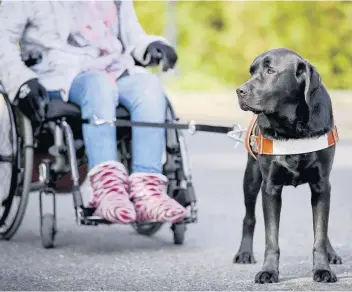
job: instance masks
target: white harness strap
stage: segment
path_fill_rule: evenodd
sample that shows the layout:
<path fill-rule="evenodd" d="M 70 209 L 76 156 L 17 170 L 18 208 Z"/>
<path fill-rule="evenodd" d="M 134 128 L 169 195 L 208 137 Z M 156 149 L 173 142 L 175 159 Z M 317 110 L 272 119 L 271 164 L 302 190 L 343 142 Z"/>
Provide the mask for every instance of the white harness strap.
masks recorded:
<path fill-rule="evenodd" d="M 255 154 L 266 155 L 288 155 L 301 154 L 313 152 L 328 148 L 336 144 L 339 139 L 337 130 L 336 126 L 328 133 L 317 138 L 293 139 L 289 139 L 284 141 L 278 140 L 265 139 L 258 129 L 256 134 L 257 116 L 254 116 L 248 128 L 245 143 L 247 150 L 256 160 L 257 158 Z"/>
<path fill-rule="evenodd" d="M 312 152 L 321 150 L 330 147 L 336 143 L 329 143 L 329 133 L 324 135 L 317 138 L 305 139 L 291 139 L 284 141 L 272 140 L 272 153 L 266 153 L 269 154 L 276 155 L 295 154 L 299 154 Z"/>

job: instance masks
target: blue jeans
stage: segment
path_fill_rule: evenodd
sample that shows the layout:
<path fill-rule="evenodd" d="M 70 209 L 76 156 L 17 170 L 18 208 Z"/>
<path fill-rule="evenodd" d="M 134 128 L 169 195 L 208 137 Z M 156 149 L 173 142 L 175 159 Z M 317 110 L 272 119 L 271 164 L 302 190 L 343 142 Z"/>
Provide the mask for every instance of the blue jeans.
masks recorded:
<path fill-rule="evenodd" d="M 69 100 L 74 103 L 80 106 L 82 114 L 82 118 L 92 118 L 94 114 L 100 119 L 110 120 L 116 117 L 116 109 L 119 103 L 125 107 L 130 111 L 132 121 L 164 122 L 166 111 L 166 99 L 161 82 L 156 75 L 149 73 L 122 77 L 117 82 L 117 91 L 106 74 L 101 72 L 91 71 L 78 75 L 74 80 L 69 93 Z M 162 173 L 162 157 L 165 146 L 165 129 L 159 128 L 133 127 L 132 132 L 132 172 Z M 118 161 L 117 146 L 116 128 L 108 124 L 98 125 L 100 126 L 83 124 L 83 136 L 87 154 L 90 169 L 101 163 L 111 160 Z M 53 92 L 49 92 L 49 97 L 54 98 L 58 96 Z"/>

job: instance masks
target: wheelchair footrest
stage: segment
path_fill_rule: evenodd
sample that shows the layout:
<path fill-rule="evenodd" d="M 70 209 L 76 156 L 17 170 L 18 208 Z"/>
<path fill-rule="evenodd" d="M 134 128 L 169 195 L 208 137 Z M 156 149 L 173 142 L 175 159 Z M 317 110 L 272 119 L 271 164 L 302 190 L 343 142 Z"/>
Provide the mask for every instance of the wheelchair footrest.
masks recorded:
<path fill-rule="evenodd" d="M 95 210 L 95 208 L 93 207 L 85 207 L 81 210 L 83 210 L 83 215 L 80 219 L 80 224 L 83 225 L 95 226 L 101 224 L 111 224 L 111 222 L 107 221 L 107 220 L 100 216 L 93 215 Z"/>
<path fill-rule="evenodd" d="M 110 224 L 112 223 L 108 221 L 102 217 L 98 216 L 87 216 L 89 217 L 81 218 L 80 224 L 81 222 L 81 225 L 94 226 L 96 226 L 100 224 Z"/>
<path fill-rule="evenodd" d="M 179 223 L 182 223 L 189 224 L 197 222 L 197 219 L 192 217 L 185 217 L 187 218 L 183 218 L 185 219 Z"/>
<path fill-rule="evenodd" d="M 80 224 L 82 225 L 95 226 L 101 224 L 113 224 L 109 221 L 107 221 L 107 220 L 100 216 L 93 215 L 95 210 L 95 208 L 93 207 L 85 207 L 81 210 L 83 210 L 83 216 L 81 216 L 80 220 Z M 193 216 L 188 216 L 190 217 L 183 218 L 185 219 L 179 223 L 191 224 L 189 223 L 195 223 L 197 220 L 198 219 Z"/>

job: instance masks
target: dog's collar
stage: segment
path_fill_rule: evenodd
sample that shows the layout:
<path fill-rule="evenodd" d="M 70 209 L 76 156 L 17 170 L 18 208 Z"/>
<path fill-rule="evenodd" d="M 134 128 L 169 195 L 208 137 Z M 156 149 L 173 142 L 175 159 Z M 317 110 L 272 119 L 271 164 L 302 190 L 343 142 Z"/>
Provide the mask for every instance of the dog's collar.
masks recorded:
<path fill-rule="evenodd" d="M 301 154 L 308 153 L 321 150 L 332 146 L 336 144 L 339 139 L 337 130 L 336 126 L 328 133 L 317 138 L 289 139 L 284 141 L 278 140 L 274 140 L 263 137 L 263 136 L 258 127 L 257 120 L 258 116 L 254 115 L 247 130 L 245 138 L 245 146 L 248 152 L 256 159 L 258 154 L 261 155 L 286 155 Z"/>

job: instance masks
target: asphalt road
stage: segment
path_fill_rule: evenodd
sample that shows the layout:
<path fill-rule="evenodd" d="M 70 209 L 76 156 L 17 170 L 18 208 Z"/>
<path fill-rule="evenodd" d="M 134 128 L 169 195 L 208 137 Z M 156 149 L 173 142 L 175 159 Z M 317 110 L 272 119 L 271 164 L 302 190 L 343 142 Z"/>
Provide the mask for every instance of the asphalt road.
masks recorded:
<path fill-rule="evenodd" d="M 200 133 L 188 139 L 195 186 L 199 201 L 199 222 L 188 226 L 185 245 L 175 247 L 172 242 L 172 234 L 167 224 L 152 239 L 137 235 L 130 226 L 118 226 L 80 227 L 75 225 L 71 196 L 58 197 L 58 232 L 55 249 L 47 250 L 42 248 L 39 234 L 38 203 L 37 193 L 32 194 L 24 222 L 16 236 L 10 242 L 0 242 L 0 290 L 200 290 L 352 290 L 352 195 L 350 184 L 352 177 L 352 159 L 349 152 L 352 146 L 352 141 L 343 141 L 339 144 L 332 176 L 332 196 L 329 231 L 334 246 L 343 259 L 343 265 L 332 266 L 338 277 L 338 282 L 333 284 L 315 284 L 312 279 L 312 247 L 313 241 L 310 197 L 307 186 L 284 189 L 280 236 L 281 257 L 280 274 L 280 283 L 263 286 L 254 283 L 254 277 L 261 267 L 264 249 L 264 227 L 260 198 L 257 205 L 257 223 L 254 246 L 255 257 L 259 263 L 252 265 L 236 265 L 231 262 L 239 246 L 244 212 L 242 189 L 242 179 L 246 156 L 244 148 L 240 146 L 234 150 L 232 142 L 225 136 Z"/>

